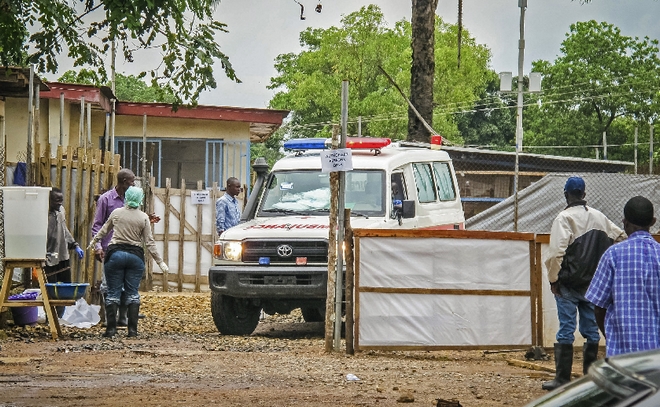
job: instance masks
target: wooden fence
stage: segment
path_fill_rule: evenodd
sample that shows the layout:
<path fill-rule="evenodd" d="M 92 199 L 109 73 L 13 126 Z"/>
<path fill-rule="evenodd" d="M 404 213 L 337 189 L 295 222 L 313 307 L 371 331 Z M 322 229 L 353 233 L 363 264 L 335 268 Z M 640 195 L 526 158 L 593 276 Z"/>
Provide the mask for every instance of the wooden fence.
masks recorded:
<path fill-rule="evenodd" d="M 181 188 L 171 188 L 171 179 L 166 179 L 165 188 L 157 188 L 152 177 L 146 210 L 156 213 L 162 220 L 154 226 L 154 238 L 158 245 L 164 260 L 170 268 L 169 273 L 161 273 L 159 269 L 147 269 L 147 289 L 151 289 L 158 279 L 165 292 L 171 289 L 181 292 L 184 288 L 200 292 L 203 286 L 208 286 L 208 270 L 212 264 L 213 246 L 217 236 L 215 225 L 215 201 L 225 193 L 219 190 L 217 182 L 208 190 L 203 189 L 203 181 L 198 180 L 196 190 L 186 190 L 185 178 L 180 181 Z M 208 198 L 202 203 L 196 202 L 192 197 L 199 194 L 208 194 Z M 236 199 L 245 202 L 243 191 Z M 161 275 L 154 278 L 153 272 Z"/>
<path fill-rule="evenodd" d="M 35 186 L 56 187 L 62 190 L 64 197 L 64 208 L 66 212 L 67 224 L 76 241 L 84 248 L 91 239 L 91 229 L 95 212 L 95 197 L 103 191 L 113 187 L 119 167 L 120 157 L 97 149 L 90 149 L 56 146 L 49 144 L 35 144 L 34 154 L 36 158 L 29 170 L 32 180 L 28 183 Z M 79 282 L 88 282 L 93 286 L 100 277 L 100 266 L 95 273 L 96 264 L 91 252 L 87 252 L 83 260 L 76 259 L 72 256 L 71 264 L 73 280 Z M 15 165 L 15 163 L 6 162 L 5 167 Z M 51 153 L 55 149 L 55 158 Z"/>

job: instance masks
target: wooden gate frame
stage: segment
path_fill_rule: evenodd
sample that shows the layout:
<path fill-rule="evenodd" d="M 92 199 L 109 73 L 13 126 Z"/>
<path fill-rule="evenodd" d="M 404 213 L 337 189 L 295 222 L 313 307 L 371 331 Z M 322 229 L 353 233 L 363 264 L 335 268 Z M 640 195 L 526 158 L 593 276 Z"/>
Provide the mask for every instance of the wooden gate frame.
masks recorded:
<path fill-rule="evenodd" d="M 150 186 L 150 195 L 147 200 L 149 208 L 154 209 L 155 198 L 159 199 L 164 205 L 164 210 L 161 216 L 163 222 L 164 232 L 153 235 L 156 242 L 163 242 L 162 256 L 165 263 L 170 265 L 169 243 L 174 241 L 178 242 L 178 256 L 177 261 L 178 269 L 175 279 L 171 278 L 169 273 L 162 273 L 161 280 L 163 291 L 169 291 L 169 281 L 176 281 L 177 291 L 183 292 L 183 283 L 194 283 L 194 292 L 201 292 L 201 285 L 208 285 L 208 277 L 201 275 L 202 269 L 201 264 L 202 250 L 207 250 L 212 256 L 214 244 L 217 239 L 217 232 L 215 226 L 215 201 L 224 194 L 215 182 L 210 191 L 211 205 L 197 205 L 196 216 L 196 225 L 192 224 L 186 220 L 186 202 L 191 196 L 192 191 L 186 189 L 185 178 L 180 181 L 181 188 L 171 188 L 171 179 L 166 179 L 164 188 L 157 188 L 155 178 L 151 177 Z M 196 242 L 195 276 L 183 274 L 184 264 L 184 244 L 187 240 Z M 203 217 L 209 216 L 212 222 L 211 233 L 202 233 Z M 170 227 L 170 214 L 179 222 L 178 234 L 169 233 Z M 182 196 L 179 207 L 175 208 L 171 203 L 171 196 Z M 204 190 L 202 180 L 197 180 L 197 190 Z M 245 202 L 245 192 L 241 192 L 237 198 Z M 148 279 L 153 282 L 153 274 Z M 186 229 L 190 234 L 185 234 Z M 247 190 L 244 185 L 243 191 Z"/>

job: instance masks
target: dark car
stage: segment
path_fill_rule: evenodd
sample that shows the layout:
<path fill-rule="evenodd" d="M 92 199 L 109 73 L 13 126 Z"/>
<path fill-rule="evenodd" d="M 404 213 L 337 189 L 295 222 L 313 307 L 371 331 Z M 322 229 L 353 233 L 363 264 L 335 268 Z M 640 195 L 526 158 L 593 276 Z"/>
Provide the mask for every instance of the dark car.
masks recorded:
<path fill-rule="evenodd" d="M 589 368 L 589 374 L 577 380 L 563 386 L 545 396 L 530 403 L 525 407 L 572 407 L 596 407 L 611 406 L 624 407 L 628 406 L 643 407 L 660 407 L 660 350 L 648 351 L 616 356 L 597 361 Z"/>

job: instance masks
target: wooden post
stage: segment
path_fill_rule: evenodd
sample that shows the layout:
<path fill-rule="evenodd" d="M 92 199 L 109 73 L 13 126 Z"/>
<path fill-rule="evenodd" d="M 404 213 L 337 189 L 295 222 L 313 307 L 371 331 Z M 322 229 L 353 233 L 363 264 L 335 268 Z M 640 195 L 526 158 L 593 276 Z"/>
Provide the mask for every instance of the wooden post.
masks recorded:
<path fill-rule="evenodd" d="M 181 179 L 181 186 L 180 191 L 181 201 L 179 221 L 179 240 L 178 263 L 177 286 L 179 292 L 183 291 L 183 277 L 184 257 L 185 222 L 186 223 L 185 217 L 186 199 L 186 188 L 185 179 Z"/>
<path fill-rule="evenodd" d="M 344 235 L 345 259 L 346 270 L 345 287 L 345 298 L 346 304 L 345 311 L 346 315 L 345 324 L 345 332 L 346 354 L 354 355 L 354 337 L 353 333 L 354 317 L 353 291 L 354 287 L 354 263 L 353 240 L 353 232 L 351 226 L 351 209 L 344 209 L 344 226 L 345 230 Z"/>
<path fill-rule="evenodd" d="M 336 272 L 335 268 L 337 256 L 336 240 L 337 230 L 337 214 L 338 202 L 339 172 L 330 172 L 330 202 L 329 223 L 328 270 L 325 327 L 325 351 L 330 352 L 333 348 L 333 337 L 334 329 L 333 329 L 335 318 L 341 318 L 341 315 L 335 315 L 335 296 Z M 338 126 L 334 126 L 332 139 L 334 149 L 338 144 L 338 138 L 339 130 Z"/>
<path fill-rule="evenodd" d="M 166 178 L 165 192 L 164 203 L 164 232 L 163 255 L 163 259 L 166 264 L 169 264 L 169 240 L 170 218 L 170 206 L 171 184 L 171 178 Z M 162 275 L 163 292 L 169 292 L 169 279 L 168 272 L 163 272 Z"/>
<path fill-rule="evenodd" d="M 37 142 L 38 143 L 34 143 L 34 157 L 32 161 L 32 168 L 29 173 L 32 174 L 32 178 L 27 185 L 41 185 L 41 165 L 40 161 L 41 153 L 41 144 Z"/>
<path fill-rule="evenodd" d="M 534 255 L 536 264 L 532 270 L 534 275 L 532 279 L 532 293 L 535 292 L 536 312 L 536 342 L 533 346 L 545 346 L 544 341 L 543 306 L 543 282 L 542 278 L 543 274 L 542 267 L 542 260 L 541 243 L 535 243 L 535 251 Z"/>
<path fill-rule="evenodd" d="M 202 205 L 197 205 L 197 226 L 195 235 L 196 239 L 196 264 L 195 281 L 195 285 L 194 292 L 201 292 L 201 268 L 202 246 Z M 199 180 L 197 183 L 197 190 L 203 190 L 203 181 Z"/>
<path fill-rule="evenodd" d="M 86 160 L 86 156 L 84 148 L 78 147 L 78 156 L 76 172 L 76 181 L 75 208 L 83 208 L 82 204 L 83 198 L 83 173 Z M 78 216 L 74 225 L 74 235 L 79 236 L 81 235 L 81 231 L 85 228 L 84 217 L 82 216 Z M 74 270 L 72 267 L 72 281 L 80 281 L 81 276 L 79 270 Z"/>
<path fill-rule="evenodd" d="M 213 247 L 216 242 L 218 237 L 217 232 L 216 221 L 215 204 L 217 200 L 220 197 L 220 193 L 217 182 L 213 182 L 213 185 L 211 193 L 212 208 L 211 209 L 212 215 L 211 246 Z M 213 251 L 212 253 L 212 259 L 213 257 Z"/>
<path fill-rule="evenodd" d="M 91 240 L 88 236 L 90 230 L 90 226 L 94 218 L 94 207 L 91 198 L 93 193 L 92 188 L 93 181 L 92 176 L 92 169 L 94 164 L 95 154 L 95 150 L 89 147 L 85 154 L 83 163 L 79 167 L 80 176 L 82 180 L 80 199 L 76 208 L 79 208 L 80 218 L 82 218 L 78 234 L 82 244 Z M 93 284 L 93 264 L 87 257 L 83 263 L 76 261 L 70 263 L 75 263 L 77 269 L 83 271 L 79 273 L 82 282 Z M 90 293 L 88 290 L 87 296 L 89 300 Z"/>
<path fill-rule="evenodd" d="M 66 190 L 64 196 L 66 197 L 65 202 L 66 213 L 69 214 L 71 213 L 71 209 L 75 203 L 75 197 L 72 201 L 71 196 L 73 190 L 72 186 L 73 178 L 73 159 L 74 151 L 73 147 L 69 145 L 67 148 L 67 153 L 65 165 L 67 169 L 66 180 Z M 74 218 L 67 215 L 69 218 L 68 223 L 71 230 L 75 229 L 71 226 L 75 220 Z"/>
<path fill-rule="evenodd" d="M 47 186 L 52 186 L 51 177 L 51 144 L 46 142 L 46 149 L 44 153 L 44 156 L 42 160 L 42 169 L 43 173 L 42 180 L 42 185 Z"/>
<path fill-rule="evenodd" d="M 141 184 L 144 195 L 143 202 L 143 211 L 148 214 L 153 214 L 153 197 L 151 188 L 150 188 L 152 179 L 149 173 L 143 171 L 141 180 Z M 140 289 L 144 291 L 151 291 L 153 287 L 153 263 L 151 253 L 146 250 L 145 253 L 145 267 L 144 276 L 140 284 Z M 153 237 L 154 226 L 151 222 L 149 225 Z"/>
<path fill-rule="evenodd" d="M 62 189 L 62 170 L 64 165 L 63 160 L 63 149 L 61 145 L 59 145 L 58 147 L 57 145 L 56 163 L 57 161 L 56 168 L 56 175 L 55 186 L 61 189 Z"/>

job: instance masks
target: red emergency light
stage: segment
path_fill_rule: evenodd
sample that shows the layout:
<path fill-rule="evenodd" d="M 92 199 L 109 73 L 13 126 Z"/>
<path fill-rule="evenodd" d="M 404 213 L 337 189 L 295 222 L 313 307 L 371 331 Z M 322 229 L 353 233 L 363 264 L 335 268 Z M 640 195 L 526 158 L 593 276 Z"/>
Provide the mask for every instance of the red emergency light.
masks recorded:
<path fill-rule="evenodd" d="M 430 141 L 430 145 L 431 149 L 435 150 L 439 150 L 441 148 L 442 142 L 442 136 L 438 135 L 431 135 Z"/>
<path fill-rule="evenodd" d="M 357 137 L 356 137 L 347 137 L 346 146 L 347 148 L 356 149 L 379 149 L 391 144 L 391 140 L 388 138 Z"/>

